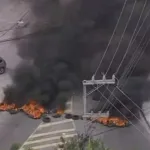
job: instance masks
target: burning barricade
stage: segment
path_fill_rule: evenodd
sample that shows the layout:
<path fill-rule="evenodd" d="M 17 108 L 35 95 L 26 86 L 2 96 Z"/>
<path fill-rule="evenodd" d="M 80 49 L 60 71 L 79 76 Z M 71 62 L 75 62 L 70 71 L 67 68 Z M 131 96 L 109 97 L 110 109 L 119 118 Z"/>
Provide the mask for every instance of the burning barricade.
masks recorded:
<path fill-rule="evenodd" d="M 7 111 L 15 108 L 15 104 L 8 104 L 3 102 L 3 103 L 0 104 L 0 111 Z"/>
<path fill-rule="evenodd" d="M 33 101 L 29 101 L 29 103 L 24 105 L 21 109 L 29 116 L 32 118 L 37 119 L 41 118 L 41 117 L 45 112 L 46 114 L 46 110 L 43 108 L 45 107 L 43 107 L 36 102 L 37 101 L 31 100 Z"/>
<path fill-rule="evenodd" d="M 46 111 L 43 106 L 42 106 L 35 101 L 34 100 L 30 100 L 28 104 L 26 104 L 19 108 L 15 106 L 17 105 L 13 104 L 8 104 L 4 102 L 0 104 L 0 111 L 8 111 L 12 114 L 14 114 L 20 111 L 21 110 L 25 113 L 32 118 L 36 119 L 40 119 L 43 114 L 47 112 Z"/>
<path fill-rule="evenodd" d="M 123 119 L 119 117 L 100 117 L 96 119 L 96 123 L 97 122 L 106 126 L 111 127 L 125 127 L 129 126 L 129 121 L 125 119 Z"/>
<path fill-rule="evenodd" d="M 15 114 L 19 112 L 19 111 L 23 111 L 25 114 L 34 119 L 39 119 L 44 115 L 42 114 L 46 114 L 48 113 L 46 109 L 41 105 L 36 102 L 37 101 L 31 100 L 30 99 L 29 103 L 26 104 L 21 107 L 18 108 L 15 104 L 8 104 L 4 102 L 0 104 L 0 111 L 7 111 L 11 114 Z M 56 110 L 56 111 L 55 115 L 60 116 L 64 114 L 65 110 L 66 109 L 62 109 L 64 108 L 59 106 Z"/>

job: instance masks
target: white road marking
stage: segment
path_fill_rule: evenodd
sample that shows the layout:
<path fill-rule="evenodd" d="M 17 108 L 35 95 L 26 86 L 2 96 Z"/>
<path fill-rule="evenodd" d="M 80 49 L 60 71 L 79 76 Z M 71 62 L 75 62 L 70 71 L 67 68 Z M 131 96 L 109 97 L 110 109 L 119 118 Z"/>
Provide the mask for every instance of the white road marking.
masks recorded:
<path fill-rule="evenodd" d="M 26 141 L 28 141 L 29 138 L 33 135 L 35 134 L 33 133 L 37 133 L 36 132 L 39 128 L 38 127 L 43 123 L 40 123 L 40 124 L 32 133 L 24 143 L 19 149 L 20 150 L 22 150 L 24 145 L 25 145 Z"/>
<path fill-rule="evenodd" d="M 67 119 L 65 120 L 59 121 L 50 123 L 42 124 L 38 127 L 41 128 L 52 126 L 54 125 L 66 123 L 73 122 L 73 120 L 71 119 Z"/>
<path fill-rule="evenodd" d="M 24 144 L 24 145 L 28 145 L 37 143 L 46 142 L 48 141 L 60 139 L 60 136 L 56 136 L 54 137 L 48 138 L 44 138 L 40 140 L 29 141 Z M 65 138 L 73 137 L 78 134 L 71 134 L 69 135 L 65 135 Z"/>
<path fill-rule="evenodd" d="M 29 137 L 24 143 L 21 147 L 20 150 L 24 150 L 28 147 L 29 147 L 36 150 L 41 150 L 45 148 L 58 146 L 58 145 L 63 143 L 60 141 L 61 134 L 65 133 L 65 137 L 63 138 L 69 138 L 73 137 L 77 135 L 76 128 L 74 122 L 74 120 L 70 119 L 63 119 L 65 120 L 57 121 L 58 122 L 44 123 L 42 122 Z M 67 102 L 68 108 L 65 112 L 72 113 L 73 105 L 73 97 L 70 99 L 71 100 Z M 66 125 L 71 123 L 72 128 L 66 129 Z M 58 125 L 58 130 L 52 130 L 51 127 L 56 126 Z M 60 128 L 61 126 L 61 130 Z M 43 129 L 44 127 L 44 131 Z M 38 132 L 39 131 L 41 132 Z M 37 138 L 39 139 L 36 139 Z M 47 144 L 48 143 L 50 144 Z"/>
<path fill-rule="evenodd" d="M 35 134 L 28 138 L 34 138 L 42 136 L 50 135 L 55 134 L 62 133 L 66 132 L 65 133 L 73 131 L 75 131 L 75 129 L 64 129 L 66 130 L 61 130 L 49 132 L 45 133 Z"/>
<path fill-rule="evenodd" d="M 59 143 L 47 144 L 39 146 L 32 147 L 32 149 L 36 149 L 34 150 L 39 149 L 37 150 L 44 148 L 51 147 L 55 147 L 59 145 L 60 144 L 62 144 L 62 142 L 57 142 Z"/>

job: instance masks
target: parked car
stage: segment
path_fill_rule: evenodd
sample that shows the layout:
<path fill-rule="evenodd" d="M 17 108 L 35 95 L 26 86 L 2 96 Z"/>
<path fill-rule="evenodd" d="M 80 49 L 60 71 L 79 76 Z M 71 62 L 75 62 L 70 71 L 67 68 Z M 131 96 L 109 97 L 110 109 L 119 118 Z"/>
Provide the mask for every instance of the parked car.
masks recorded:
<path fill-rule="evenodd" d="M 6 67 L 6 62 L 1 56 L 0 59 L 0 74 L 1 74 L 5 73 Z"/>

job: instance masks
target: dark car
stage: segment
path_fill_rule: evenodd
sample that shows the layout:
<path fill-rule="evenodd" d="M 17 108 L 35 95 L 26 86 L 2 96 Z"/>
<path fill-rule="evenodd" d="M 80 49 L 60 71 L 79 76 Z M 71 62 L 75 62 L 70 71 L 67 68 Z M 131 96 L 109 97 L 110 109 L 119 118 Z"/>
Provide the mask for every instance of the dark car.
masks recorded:
<path fill-rule="evenodd" d="M 0 74 L 1 74 L 5 73 L 6 67 L 6 62 L 1 56 L 0 59 Z"/>

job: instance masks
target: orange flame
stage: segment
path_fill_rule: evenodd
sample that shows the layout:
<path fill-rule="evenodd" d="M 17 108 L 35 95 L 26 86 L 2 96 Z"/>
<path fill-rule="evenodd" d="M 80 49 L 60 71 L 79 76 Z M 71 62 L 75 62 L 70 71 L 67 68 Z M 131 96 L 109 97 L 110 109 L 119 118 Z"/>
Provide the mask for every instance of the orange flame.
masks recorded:
<path fill-rule="evenodd" d="M 30 100 L 28 104 L 23 105 L 21 108 L 17 108 L 15 104 L 10 104 L 4 103 L 4 102 L 0 104 L 0 109 L 1 111 L 14 110 L 22 109 L 25 113 L 31 116 L 36 119 L 40 118 L 42 115 L 42 114 L 46 112 L 46 110 L 34 100 Z"/>
<path fill-rule="evenodd" d="M 113 125 L 121 127 L 126 126 L 126 124 L 130 123 L 126 120 L 118 117 L 98 117 L 100 118 L 96 119 L 96 121 L 104 125 L 108 126 Z"/>
<path fill-rule="evenodd" d="M 57 110 L 56 114 L 61 115 L 63 115 L 65 111 L 65 110 L 60 107 L 57 109 Z"/>

